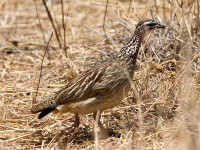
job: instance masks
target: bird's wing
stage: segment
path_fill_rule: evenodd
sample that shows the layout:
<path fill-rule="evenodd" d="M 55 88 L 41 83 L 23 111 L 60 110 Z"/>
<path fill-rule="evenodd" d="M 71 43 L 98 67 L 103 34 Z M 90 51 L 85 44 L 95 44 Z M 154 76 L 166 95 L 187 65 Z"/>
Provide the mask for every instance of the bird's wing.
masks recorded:
<path fill-rule="evenodd" d="M 93 93 L 95 97 L 99 97 L 104 96 L 105 98 L 106 94 L 108 96 L 113 96 L 112 93 L 112 91 L 115 91 L 115 88 L 120 88 L 122 84 L 126 83 L 126 81 L 128 81 L 127 77 L 124 70 L 125 70 L 125 67 L 120 66 L 118 63 L 119 62 L 114 62 L 111 66 L 107 67 L 104 74 L 103 79 L 97 82 L 96 83 L 93 88 Z"/>
<path fill-rule="evenodd" d="M 70 82 L 56 93 L 55 92 L 54 98 L 53 98 L 57 105 L 60 105 L 76 101 L 83 101 L 89 98 L 95 97 L 99 97 L 112 96 L 111 91 L 112 93 L 113 89 L 118 87 L 118 85 L 123 84 L 126 79 L 127 81 L 127 77 L 124 73 L 124 67 L 120 66 L 117 62 L 114 62 L 110 63 L 110 62 L 94 69 L 89 70 L 84 73 L 80 75 Z"/>
<path fill-rule="evenodd" d="M 90 98 L 93 96 L 94 92 L 93 93 L 94 87 L 94 86 L 97 82 L 101 82 L 101 79 L 102 81 L 106 70 L 106 67 L 101 67 L 97 69 L 93 69 L 89 70 L 78 76 L 70 82 L 64 87 L 54 94 L 54 98 L 53 98 L 56 103 L 56 104 L 61 105 L 67 103 L 68 103 L 74 100 L 79 101 Z"/>

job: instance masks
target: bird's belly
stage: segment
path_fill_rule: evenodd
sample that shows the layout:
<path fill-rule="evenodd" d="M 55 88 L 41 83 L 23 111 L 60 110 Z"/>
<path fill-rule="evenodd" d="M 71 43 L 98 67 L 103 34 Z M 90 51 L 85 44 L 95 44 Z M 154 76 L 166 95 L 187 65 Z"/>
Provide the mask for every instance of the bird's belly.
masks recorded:
<path fill-rule="evenodd" d="M 108 96 L 104 98 L 95 98 L 97 97 L 90 98 L 86 100 L 80 101 L 76 101 L 63 105 L 59 106 L 57 109 L 58 112 L 61 113 L 66 113 L 68 112 L 82 114 L 88 114 L 94 112 L 96 112 L 98 110 L 102 111 L 106 109 L 111 108 L 121 103 L 121 102 L 127 93 L 127 91 L 122 90 L 117 93 L 118 94 Z"/>

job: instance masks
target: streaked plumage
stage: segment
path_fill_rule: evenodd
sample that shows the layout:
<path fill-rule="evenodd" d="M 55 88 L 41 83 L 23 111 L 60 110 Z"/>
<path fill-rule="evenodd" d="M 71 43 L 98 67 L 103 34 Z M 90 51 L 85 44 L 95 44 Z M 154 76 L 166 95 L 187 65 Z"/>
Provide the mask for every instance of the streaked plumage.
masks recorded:
<path fill-rule="evenodd" d="M 42 112 L 38 117 L 39 119 L 51 112 L 61 112 L 59 113 L 69 112 L 77 114 L 81 114 L 96 113 L 99 109 L 101 112 L 106 109 L 111 108 L 117 105 L 122 101 L 123 97 L 130 89 L 130 85 L 128 80 L 127 75 L 132 77 L 134 73 L 137 56 L 141 43 L 148 32 L 149 33 L 152 29 L 159 28 L 164 28 L 164 26 L 154 21 L 149 19 L 144 21 L 139 22 L 132 37 L 128 43 L 123 47 L 111 61 L 104 62 L 99 66 L 97 68 L 91 69 L 81 74 L 74 79 L 70 82 L 64 87 L 44 101 L 32 107 L 32 113 Z"/>

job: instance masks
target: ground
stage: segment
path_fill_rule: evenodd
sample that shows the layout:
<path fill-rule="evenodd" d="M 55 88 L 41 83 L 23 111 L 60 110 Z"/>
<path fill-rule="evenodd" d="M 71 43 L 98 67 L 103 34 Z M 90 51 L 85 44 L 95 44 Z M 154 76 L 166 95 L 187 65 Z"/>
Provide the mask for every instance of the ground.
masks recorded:
<path fill-rule="evenodd" d="M 49 17 L 42 0 L 1 0 L 0 5 L 0 121 L 0 149 L 186 149 L 198 149 L 199 145 L 200 103 L 200 31 L 199 0 L 165 1 L 149 1 L 139 0 L 131 1 L 125 0 L 95 1 L 87 0 L 63 1 L 63 13 L 61 0 L 45 1 L 53 20 Z M 131 36 L 138 21 L 146 18 L 150 18 L 165 24 L 167 28 L 161 31 L 157 31 L 145 40 L 141 48 L 137 63 L 137 70 L 133 78 L 135 94 L 132 90 L 119 106 L 105 111 L 102 115 L 101 120 L 111 137 L 104 140 L 98 140 L 94 134 L 95 127 L 92 114 L 81 116 L 81 126 L 72 133 L 72 126 L 74 118 L 73 114 L 49 115 L 39 121 L 36 114 L 31 114 L 31 106 L 40 101 L 39 97 L 51 95 L 83 71 L 107 59 L 118 50 Z M 61 136 L 59 132 L 67 128 Z M 53 21 L 55 29 L 51 26 Z"/>

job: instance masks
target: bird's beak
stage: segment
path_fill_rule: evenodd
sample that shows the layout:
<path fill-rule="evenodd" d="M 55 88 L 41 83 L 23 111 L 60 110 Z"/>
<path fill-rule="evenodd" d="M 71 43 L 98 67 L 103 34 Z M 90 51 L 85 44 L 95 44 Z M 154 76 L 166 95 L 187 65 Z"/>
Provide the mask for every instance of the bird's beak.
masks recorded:
<path fill-rule="evenodd" d="M 157 23 L 156 28 L 165 28 L 165 26 L 160 24 L 158 24 Z"/>

